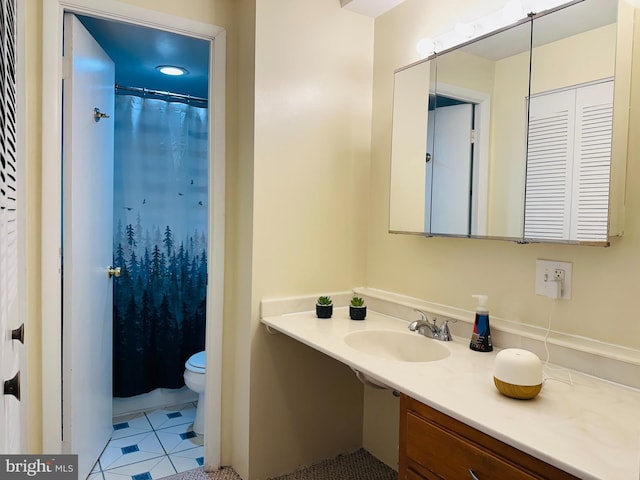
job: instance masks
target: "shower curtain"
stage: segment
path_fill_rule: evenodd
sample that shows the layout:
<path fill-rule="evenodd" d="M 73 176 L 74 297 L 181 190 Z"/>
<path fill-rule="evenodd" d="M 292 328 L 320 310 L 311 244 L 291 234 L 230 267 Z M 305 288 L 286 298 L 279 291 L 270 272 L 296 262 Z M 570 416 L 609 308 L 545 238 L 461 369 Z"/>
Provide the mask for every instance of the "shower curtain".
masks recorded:
<path fill-rule="evenodd" d="M 183 386 L 184 363 L 190 355 L 204 349 L 207 259 L 208 140 L 207 109 L 165 100 L 118 94 L 116 98 L 115 123 L 114 192 L 114 265 L 122 268 L 121 277 L 114 278 L 113 371 L 113 389 L 115 397 L 129 397 L 161 388 L 179 388 Z"/>

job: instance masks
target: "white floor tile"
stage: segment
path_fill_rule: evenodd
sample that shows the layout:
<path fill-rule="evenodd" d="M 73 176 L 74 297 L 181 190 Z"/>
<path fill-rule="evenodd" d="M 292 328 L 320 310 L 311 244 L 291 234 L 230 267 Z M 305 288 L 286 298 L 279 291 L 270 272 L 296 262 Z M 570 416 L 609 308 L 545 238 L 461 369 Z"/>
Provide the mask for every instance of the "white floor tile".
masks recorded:
<path fill-rule="evenodd" d="M 111 439 L 116 439 L 151 431 L 152 427 L 145 414 L 143 413 L 127 415 L 114 418 L 113 421 L 114 428 Z M 125 423 L 129 426 L 124 427 Z"/>
<path fill-rule="evenodd" d="M 144 461 L 119 467 L 112 470 L 105 471 L 104 476 L 105 480 L 154 480 L 166 477 L 177 473 L 167 456 Z"/>
<path fill-rule="evenodd" d="M 100 463 L 103 470 L 111 469 L 136 462 L 144 461 L 149 459 L 158 457 L 166 454 L 154 432 L 145 433 L 111 440 L 105 449 L 100 459 Z M 130 453 L 124 453 L 122 449 L 126 449 L 132 447 L 137 450 Z"/>
<path fill-rule="evenodd" d="M 149 421 L 155 430 L 170 427 L 187 423 L 193 423 L 195 417 L 196 409 L 193 403 L 189 403 L 184 405 L 162 409 L 155 410 L 146 414 Z"/>
<path fill-rule="evenodd" d="M 168 455 L 177 471 L 179 473 L 198 468 L 203 466 L 204 462 L 204 447 L 197 447 L 177 453 Z"/>
<path fill-rule="evenodd" d="M 157 430 L 156 429 L 156 434 L 165 450 L 168 454 L 203 446 L 204 440 L 204 436 L 195 434 L 192 429 L 192 424 L 184 424 Z"/>

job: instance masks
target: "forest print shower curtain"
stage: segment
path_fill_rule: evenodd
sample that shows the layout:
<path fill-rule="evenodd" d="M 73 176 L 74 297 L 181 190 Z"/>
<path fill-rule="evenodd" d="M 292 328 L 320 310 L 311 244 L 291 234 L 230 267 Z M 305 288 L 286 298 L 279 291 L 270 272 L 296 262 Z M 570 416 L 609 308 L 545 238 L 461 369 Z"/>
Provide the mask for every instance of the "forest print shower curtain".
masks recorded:
<path fill-rule="evenodd" d="M 122 275 L 114 281 L 114 324 L 113 339 L 114 369 L 113 388 L 115 397 L 129 397 L 161 388 L 179 388 L 183 386 L 184 363 L 190 355 L 204 349 L 207 261 L 208 144 L 207 139 L 207 109 L 174 102 L 128 95 L 116 95 L 114 181 L 114 265 L 122 268 Z"/>

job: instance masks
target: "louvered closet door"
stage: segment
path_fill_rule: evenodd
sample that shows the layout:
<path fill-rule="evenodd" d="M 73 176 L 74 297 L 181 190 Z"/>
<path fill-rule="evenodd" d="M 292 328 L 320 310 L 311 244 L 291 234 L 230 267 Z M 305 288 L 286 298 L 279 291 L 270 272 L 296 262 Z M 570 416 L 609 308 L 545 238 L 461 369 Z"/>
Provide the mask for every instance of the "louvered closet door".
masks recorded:
<path fill-rule="evenodd" d="M 531 98 L 526 184 L 525 219 L 525 237 L 540 239 L 569 239 L 569 227 L 570 223 L 572 171 L 571 165 L 573 154 L 575 123 L 575 91 L 571 90 L 548 94 Z"/>
<path fill-rule="evenodd" d="M 0 453 L 19 453 L 21 448 L 20 425 L 20 403 L 17 397 L 7 392 L 17 393 L 16 389 L 20 365 L 21 345 L 18 340 L 11 340 L 11 331 L 16 328 L 19 318 L 17 312 L 17 202 L 16 107 L 15 55 L 16 41 L 15 0 L 0 0 L 0 132 L 0 383 L 3 388 L 0 394 Z"/>
<path fill-rule="evenodd" d="M 597 240 L 606 241 L 608 232 L 608 210 L 613 114 L 613 81 L 578 88 L 576 95 L 576 146 L 573 182 L 574 204 L 571 222 L 571 239 L 582 240 Z"/>
<path fill-rule="evenodd" d="M 525 205 L 525 239 L 593 241 L 606 241 L 608 232 L 608 204 L 613 108 L 613 80 L 581 86 L 561 91 L 543 94 L 531 98 Z"/>

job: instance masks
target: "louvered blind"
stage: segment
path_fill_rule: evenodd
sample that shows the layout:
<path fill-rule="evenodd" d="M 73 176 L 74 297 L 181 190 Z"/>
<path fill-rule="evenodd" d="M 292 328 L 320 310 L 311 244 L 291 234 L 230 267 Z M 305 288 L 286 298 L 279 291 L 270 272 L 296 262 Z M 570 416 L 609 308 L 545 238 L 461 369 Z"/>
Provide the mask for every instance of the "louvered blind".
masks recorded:
<path fill-rule="evenodd" d="M 0 314 L 2 318 L 1 324 L 6 325 L 8 312 L 17 295 L 17 207 L 18 203 L 17 186 L 17 163 L 16 144 L 17 140 L 16 125 L 16 75 L 15 71 L 16 57 L 16 7 L 15 0 L 0 0 L 0 88 L 1 92 L 0 105 Z"/>
<path fill-rule="evenodd" d="M 531 97 L 525 205 L 525 238 L 555 240 L 606 241 L 608 229 L 608 204 L 613 102 L 613 81 L 609 81 Z"/>

